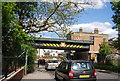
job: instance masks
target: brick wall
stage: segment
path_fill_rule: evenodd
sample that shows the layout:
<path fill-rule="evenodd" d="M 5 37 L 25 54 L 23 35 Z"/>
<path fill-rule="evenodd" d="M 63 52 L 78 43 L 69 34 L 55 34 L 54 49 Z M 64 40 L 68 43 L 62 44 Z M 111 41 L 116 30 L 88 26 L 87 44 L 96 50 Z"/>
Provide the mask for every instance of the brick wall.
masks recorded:
<path fill-rule="evenodd" d="M 90 49 L 89 52 L 91 55 L 91 59 L 95 59 L 97 62 L 97 53 L 99 53 L 100 44 L 103 42 L 106 42 L 104 43 L 108 44 L 108 34 L 99 34 L 98 28 L 96 34 L 94 29 L 94 33 L 90 32 L 82 32 L 82 28 L 81 27 L 79 32 L 74 32 L 71 37 L 70 39 L 73 40 L 90 40 L 88 41 L 93 40 L 94 41 L 94 45 L 90 45 Z"/>
<path fill-rule="evenodd" d="M 8 81 L 20 81 L 24 75 L 25 73 L 25 68 L 23 66 L 22 68 L 16 71 L 16 72 L 6 79 Z"/>

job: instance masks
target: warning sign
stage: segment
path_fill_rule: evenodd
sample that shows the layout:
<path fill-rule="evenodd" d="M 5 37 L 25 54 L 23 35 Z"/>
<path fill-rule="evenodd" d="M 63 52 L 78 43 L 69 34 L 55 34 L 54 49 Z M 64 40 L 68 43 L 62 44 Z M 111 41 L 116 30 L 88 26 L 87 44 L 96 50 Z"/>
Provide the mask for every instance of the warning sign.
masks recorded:
<path fill-rule="evenodd" d="M 61 47 L 65 47 L 66 43 L 65 45 L 65 42 L 61 42 L 61 46 L 60 44 Z"/>

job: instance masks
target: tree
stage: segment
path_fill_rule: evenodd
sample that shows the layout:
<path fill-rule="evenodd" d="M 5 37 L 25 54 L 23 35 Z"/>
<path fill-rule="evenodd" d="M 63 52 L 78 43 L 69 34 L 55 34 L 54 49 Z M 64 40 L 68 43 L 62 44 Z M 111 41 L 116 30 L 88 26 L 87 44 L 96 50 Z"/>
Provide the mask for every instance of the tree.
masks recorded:
<path fill-rule="evenodd" d="M 34 16 L 35 12 L 36 14 L 37 2 L 14 2 L 16 3 L 16 7 L 15 14 L 19 17 L 17 17 L 19 21 L 19 25 L 23 27 L 21 28 L 24 29 L 25 28 L 25 24 L 29 18 L 30 20 L 33 19 L 33 21 L 35 17 Z M 30 24 L 32 23 L 27 23 Z"/>
<path fill-rule="evenodd" d="M 105 43 L 103 43 L 100 45 L 99 54 L 98 56 L 100 57 L 98 58 L 100 63 L 104 64 L 106 60 L 106 56 L 111 53 L 111 51 L 110 46 L 109 46 Z"/>
<path fill-rule="evenodd" d="M 32 2 L 33 3 L 27 3 L 27 2 L 23 4 L 20 2 L 16 5 L 18 9 L 18 11 L 16 11 L 17 16 L 18 14 L 20 24 L 26 33 L 27 32 L 29 34 L 33 33 L 37 33 L 43 31 L 47 31 L 54 32 L 59 35 L 58 36 L 62 37 L 66 37 L 66 34 L 69 33 L 70 29 L 66 27 L 74 23 L 75 21 L 75 16 L 78 16 L 76 15 L 85 9 L 80 5 L 91 5 L 90 2 L 40 2 L 36 3 Z"/>
<path fill-rule="evenodd" d="M 109 39 L 110 43 L 111 44 L 109 44 L 112 49 L 117 50 L 118 50 L 118 41 L 117 37 L 115 38 L 113 38 Z"/>
<path fill-rule="evenodd" d="M 16 14 L 15 15 L 16 6 L 17 4 L 13 2 L 3 2 L 2 5 L 2 15 L 3 13 L 2 18 L 2 47 L 3 59 L 5 59 L 4 62 L 6 63 L 3 63 L 3 67 L 6 64 L 8 66 L 12 64 L 17 66 L 21 65 L 22 66 L 26 63 L 21 61 L 24 61 L 25 57 L 26 56 L 22 56 L 22 59 L 18 57 L 27 47 L 28 49 L 28 55 L 31 60 L 30 61 L 28 64 L 32 65 L 33 64 L 33 60 L 36 59 L 32 57 L 35 57 L 35 51 L 37 51 L 33 48 L 32 44 L 33 44 L 32 38 L 33 39 L 32 37 L 28 36 L 28 34 L 24 32 L 21 26 L 20 24 L 19 26 L 19 21 Z M 5 58 L 3 57 L 7 57 L 7 61 Z M 8 58 L 10 57 L 13 59 Z M 21 60 L 18 60 L 19 59 Z"/>
<path fill-rule="evenodd" d="M 2 35 L 3 37 L 2 38 L 3 42 L 2 40 L 3 46 L 3 54 L 4 56 L 9 55 L 13 56 L 17 51 L 21 51 L 19 48 L 20 48 L 20 45 L 18 44 L 21 44 L 16 42 L 20 39 L 16 36 L 15 37 L 16 33 L 18 35 L 17 33 L 19 33 L 17 29 L 18 28 L 20 28 L 20 26 L 16 24 L 13 23 L 16 22 L 15 16 L 13 11 L 15 8 L 16 4 L 14 3 L 2 3 L 2 15 L 3 13 L 2 18 L 2 28 L 3 32 L 2 30 Z M 19 54 L 21 52 L 17 53 Z"/>
<path fill-rule="evenodd" d="M 112 16 L 113 20 L 113 21 L 115 24 L 116 25 L 112 28 L 117 30 L 115 31 L 118 31 L 118 42 L 117 40 L 115 45 L 116 45 L 118 46 L 114 46 L 119 50 L 120 50 L 120 1 L 116 2 L 111 2 L 112 6 L 112 10 L 114 11 L 114 15 Z"/>

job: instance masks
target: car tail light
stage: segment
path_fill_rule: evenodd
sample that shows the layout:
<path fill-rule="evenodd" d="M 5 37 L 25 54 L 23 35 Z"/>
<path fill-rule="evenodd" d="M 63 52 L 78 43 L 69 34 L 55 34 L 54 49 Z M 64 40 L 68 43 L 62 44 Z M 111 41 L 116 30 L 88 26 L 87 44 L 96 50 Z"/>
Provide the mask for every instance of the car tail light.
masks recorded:
<path fill-rule="evenodd" d="M 96 77 L 96 70 L 94 70 L 94 77 Z"/>
<path fill-rule="evenodd" d="M 74 74 L 72 71 L 69 71 L 69 77 L 72 78 L 73 78 Z"/>

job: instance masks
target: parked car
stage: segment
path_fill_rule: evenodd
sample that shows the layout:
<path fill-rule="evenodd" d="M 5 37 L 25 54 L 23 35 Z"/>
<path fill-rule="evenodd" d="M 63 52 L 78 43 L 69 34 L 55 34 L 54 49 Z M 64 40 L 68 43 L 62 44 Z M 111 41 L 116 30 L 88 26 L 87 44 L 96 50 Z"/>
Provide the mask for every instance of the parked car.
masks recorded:
<path fill-rule="evenodd" d="M 83 80 L 81 81 L 85 80 L 90 81 L 88 80 L 92 81 L 96 81 L 96 72 L 94 67 L 91 62 L 87 61 L 63 61 L 63 63 L 62 61 L 56 69 L 55 72 L 55 78 L 56 80 L 69 81 L 78 81 L 78 80 L 80 81 Z"/>
<path fill-rule="evenodd" d="M 60 60 L 48 60 L 45 65 L 45 69 L 47 70 L 54 69 L 55 71 L 56 68 L 56 66 L 57 68 L 60 63 Z"/>
<path fill-rule="evenodd" d="M 38 64 L 43 65 L 45 65 L 45 59 L 39 59 L 38 62 Z"/>

